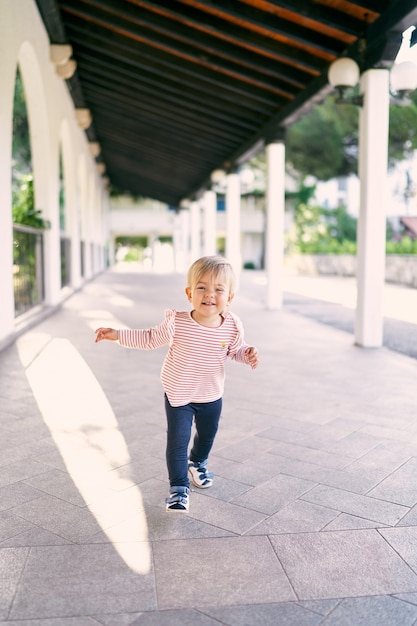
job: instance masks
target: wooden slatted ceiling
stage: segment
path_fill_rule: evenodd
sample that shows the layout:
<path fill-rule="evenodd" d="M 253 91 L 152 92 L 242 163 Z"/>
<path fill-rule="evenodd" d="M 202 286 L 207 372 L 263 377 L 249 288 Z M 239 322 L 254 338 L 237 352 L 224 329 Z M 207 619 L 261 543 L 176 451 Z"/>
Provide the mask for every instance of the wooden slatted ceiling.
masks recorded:
<path fill-rule="evenodd" d="M 243 154 L 285 125 L 326 91 L 327 69 L 331 61 L 348 53 L 355 56 L 359 39 L 365 37 L 373 51 L 373 61 L 382 54 L 384 33 L 378 31 L 378 24 L 383 22 L 385 31 L 416 9 L 417 0 L 206 0 L 36 0 L 52 43 L 72 43 L 78 71 L 67 83 L 76 106 L 87 106 L 93 114 L 93 125 L 86 131 L 89 139 L 99 141 L 103 149 L 98 159 L 104 161 L 112 184 L 121 191 L 152 197 L 176 206 L 182 199 L 199 193 L 208 182 L 212 170 L 238 163 Z"/>

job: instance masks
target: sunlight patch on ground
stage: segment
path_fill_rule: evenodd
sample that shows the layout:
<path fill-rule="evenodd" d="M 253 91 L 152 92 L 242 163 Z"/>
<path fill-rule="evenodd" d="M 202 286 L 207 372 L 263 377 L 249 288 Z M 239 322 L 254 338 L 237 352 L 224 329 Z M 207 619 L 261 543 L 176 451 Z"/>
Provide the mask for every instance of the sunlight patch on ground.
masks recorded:
<path fill-rule="evenodd" d="M 357 293 L 357 287 L 356 278 L 347 277 L 315 276 L 294 275 L 284 277 L 284 291 L 291 293 L 296 293 L 306 297 L 342 305 L 351 309 L 356 309 Z M 382 296 L 382 316 L 416 324 L 417 319 L 417 290 L 399 285 L 385 283 Z"/>
<path fill-rule="evenodd" d="M 80 311 L 79 315 L 85 319 L 87 326 L 95 332 L 99 327 L 110 327 L 115 329 L 119 329 L 126 328 L 126 325 L 117 318 L 107 311 L 97 310 L 83 310 L 85 311 Z M 92 341 L 96 340 L 95 339 L 95 335 L 92 335 Z"/>
<path fill-rule="evenodd" d="M 336 303 L 349 308 L 356 308 L 357 290 L 355 279 L 347 278 L 343 278 L 343 280 L 333 279 L 330 277 L 308 276 L 297 275 L 295 276 L 288 276 L 284 277 L 284 291 L 301 295 L 310 298 Z"/>
<path fill-rule="evenodd" d="M 131 461 L 127 446 L 111 407 L 101 387 L 85 361 L 67 339 L 51 339 L 46 335 L 29 333 L 17 341 L 21 362 L 27 367 L 26 374 L 42 416 L 64 461 L 69 474 L 99 526 L 112 542 L 114 547 L 129 567 L 136 572 L 143 574 L 150 572 L 151 561 L 146 518 L 140 490 L 126 475 L 126 467 Z M 121 540 L 118 524 L 127 520 L 133 520 L 129 532 L 129 539 Z"/>

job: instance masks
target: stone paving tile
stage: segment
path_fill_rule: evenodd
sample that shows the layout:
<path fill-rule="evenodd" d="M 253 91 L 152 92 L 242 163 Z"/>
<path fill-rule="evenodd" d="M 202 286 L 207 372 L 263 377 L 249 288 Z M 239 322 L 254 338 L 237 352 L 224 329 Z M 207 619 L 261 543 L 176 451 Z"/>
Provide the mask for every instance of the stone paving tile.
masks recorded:
<path fill-rule="evenodd" d="M 86 510 L 49 496 L 44 496 L 35 500 L 16 507 L 10 510 L 13 514 L 31 523 L 39 526 L 70 541 L 81 541 L 87 537 L 90 537 L 98 531 L 99 527 L 91 513 Z"/>
<path fill-rule="evenodd" d="M 222 437 L 222 431 L 226 433 L 231 432 L 235 437 L 236 433 L 250 435 L 258 435 L 276 425 L 282 428 L 286 428 L 302 432 L 308 432 L 315 426 L 313 425 L 296 419 L 292 419 L 278 415 L 275 407 L 269 412 L 266 407 L 263 411 L 257 409 L 255 410 L 247 408 L 247 402 L 245 398 L 245 405 L 232 409 L 229 408 L 229 403 L 226 399 L 220 424 L 218 436 Z"/>
<path fill-rule="evenodd" d="M 333 599 L 329 600 L 312 600 L 302 601 L 298 602 L 299 605 L 304 607 L 324 617 L 331 613 L 340 602 L 340 599 Z"/>
<path fill-rule="evenodd" d="M 273 447 L 274 442 L 267 439 L 254 436 L 246 437 L 237 442 L 220 448 L 216 445 L 215 453 L 217 456 L 242 462 L 243 461 L 252 458 L 255 454 L 260 456 L 268 452 Z"/>
<path fill-rule="evenodd" d="M 54 452 L 55 448 L 51 438 L 45 438 L 40 441 L 22 445 L 8 449 L 2 450 L 0 457 L 0 469 L 6 466 L 23 460 L 32 459 L 38 461 L 38 457 L 45 454 L 46 455 Z M 42 464 L 42 460 L 38 462 Z"/>
<path fill-rule="evenodd" d="M 361 431 L 359 432 L 355 432 L 329 445 L 325 446 L 325 449 L 330 451 L 336 454 L 340 454 L 357 458 L 367 453 L 375 448 L 385 441 L 383 438 L 373 436 Z"/>
<path fill-rule="evenodd" d="M 13 416 L 3 415 L 0 418 L 1 421 L 7 422 L 7 427 L 0 428 L 0 451 L 5 450 L 27 444 L 35 443 L 48 435 L 43 425 L 39 425 L 39 416 L 34 420 L 38 423 L 34 426 L 27 424 L 27 420 L 19 420 L 17 424 L 15 419 L 13 422 Z"/>
<path fill-rule="evenodd" d="M 276 410 L 269 415 L 269 423 L 265 425 L 270 427 L 264 429 L 260 429 L 257 433 L 258 436 L 273 438 L 276 438 L 281 430 L 288 430 L 303 433 L 311 433 L 317 428 L 317 424 L 313 423 L 308 420 L 304 420 L 302 415 L 298 415 L 295 417 L 289 417 L 286 410 L 285 412 L 285 416 L 281 415 L 276 416 Z M 255 419 L 258 420 L 258 414 Z"/>
<path fill-rule="evenodd" d="M 0 513 L 0 542 L 5 541 L 33 528 L 33 524 L 15 515 L 9 511 L 5 511 Z"/>
<path fill-rule="evenodd" d="M 20 578 L 29 552 L 28 548 L 0 549 L 0 621 L 9 617 L 9 611 L 16 593 L 17 586 Z"/>
<path fill-rule="evenodd" d="M 130 626 L 215 626 L 219 626 L 218 620 L 214 619 L 200 611 L 193 609 L 166 610 L 152 613 L 151 612 L 143 613 L 131 622 L 125 622 Z M 104 626 L 119 626 L 119 623 L 115 621 L 113 622 L 103 621 Z"/>
<path fill-rule="evenodd" d="M 23 620 L 3 621 L 1 622 L 2 626 L 97 626 L 98 622 L 94 617 L 78 616 L 74 618 L 72 617 L 67 618 L 63 617 L 47 619 L 35 619 Z"/>
<path fill-rule="evenodd" d="M 343 600 L 335 609 L 322 623 L 323 626 L 409 626 L 414 625 L 417 619 L 417 607 L 411 605 L 389 596 L 377 596 L 365 598 L 351 598 Z"/>
<path fill-rule="evenodd" d="M 302 497 L 303 500 L 338 510 L 342 512 L 354 515 L 385 524 L 392 525 L 396 525 L 408 511 L 407 507 L 346 491 L 322 485 L 314 488 Z"/>
<path fill-rule="evenodd" d="M 42 464 L 30 459 L 20 460 L 2 467 L 0 467 L 0 487 L 7 485 L 44 473 L 47 469 Z"/>
<path fill-rule="evenodd" d="M 266 451 L 276 445 L 277 440 L 279 442 L 297 445 L 303 445 L 305 442 L 310 440 L 311 434 L 306 435 L 305 432 L 283 427 L 277 427 L 257 434 L 257 437 L 267 440 L 271 440 L 269 446 L 264 444 L 264 447 Z"/>
<path fill-rule="evenodd" d="M 309 462 L 315 464 L 330 468 L 340 469 L 352 462 L 351 457 L 311 448 L 307 445 L 298 445 L 281 442 L 272 448 L 271 453 L 286 457 L 292 458 Z M 279 439 L 279 436 L 275 436 L 276 430 L 279 430 L 274 428 L 259 434 L 258 436 L 274 439 Z"/>
<path fill-rule="evenodd" d="M 356 473 L 365 473 L 376 480 L 382 480 L 409 460 L 416 452 L 412 446 L 408 446 L 401 443 L 389 441 L 389 443 L 385 443 L 373 449 L 364 455 L 350 463 L 345 469 L 345 471 Z"/>
<path fill-rule="evenodd" d="M 159 610 L 193 607 L 226 606 L 244 604 L 258 604 L 274 602 L 282 602 L 297 599 L 267 537 L 227 537 L 221 538 L 181 541 L 159 542 L 154 545 L 154 557 L 158 603 Z M 198 585 L 184 584 L 183 576 L 173 576 L 172 571 L 185 572 L 188 580 L 198 580 Z M 200 594 L 203 587 L 205 594 Z"/>
<path fill-rule="evenodd" d="M 26 418 L 31 411 L 35 410 L 37 415 L 39 412 L 32 398 L 27 402 L 14 396 L 9 398 L 2 396 L 1 401 L 2 412 L 21 418 Z M 11 383 L 11 388 L 14 388 L 14 383 Z"/>
<path fill-rule="evenodd" d="M 349 419 L 338 417 L 317 428 L 311 433 L 313 441 L 316 435 L 320 437 L 324 435 L 325 440 L 340 441 L 360 430 L 363 425 L 363 421 L 357 420 L 353 417 Z"/>
<path fill-rule="evenodd" d="M 414 457 L 406 462 L 398 469 L 393 472 L 375 488 L 369 491 L 367 495 L 411 507 L 417 503 L 417 458 Z"/>
<path fill-rule="evenodd" d="M 380 522 L 376 522 L 372 520 L 365 519 L 361 517 L 343 513 L 341 513 L 322 529 L 326 531 L 329 530 L 350 530 L 372 528 L 380 528 L 386 526 Z"/>
<path fill-rule="evenodd" d="M 310 490 L 316 483 L 306 480 L 284 475 L 278 475 L 259 486 L 253 488 L 241 495 L 234 498 L 232 502 L 243 507 L 271 515 Z"/>
<path fill-rule="evenodd" d="M 76 486 L 68 473 L 60 470 L 52 469 L 31 478 L 26 479 L 22 484 L 32 486 L 37 492 L 39 497 L 45 494 L 57 497 L 79 507 L 83 507 L 86 503 L 79 490 Z"/>
<path fill-rule="evenodd" d="M 298 444 L 315 449 L 329 452 L 335 454 L 339 454 L 355 459 L 370 451 L 385 441 L 383 438 L 378 438 L 361 431 L 356 431 L 346 434 L 342 431 L 335 429 L 327 433 L 327 424 L 313 432 L 298 438 Z"/>
<path fill-rule="evenodd" d="M 417 591 L 413 593 L 395 594 L 394 597 L 395 597 L 406 602 L 408 602 L 414 605 L 417 605 Z"/>
<path fill-rule="evenodd" d="M 216 609 L 210 608 L 206 610 L 208 614 L 216 618 L 216 622 L 226 626 L 252 626 L 257 624 L 265 626 L 275 624 L 281 626 L 317 626 L 322 623 L 322 616 L 313 613 L 307 609 L 303 608 L 299 603 L 282 603 L 280 604 L 264 604 L 233 607 L 224 607 Z"/>
<path fill-rule="evenodd" d="M 142 529 L 142 537 L 150 541 L 166 541 L 176 539 L 234 536 L 235 533 L 195 519 L 190 515 L 167 515 L 163 504 L 157 507 L 147 507 L 145 514 L 131 516 L 121 522 L 106 529 L 106 532 L 101 531 L 79 543 L 90 543 L 133 542 L 138 541 L 138 529 Z"/>
<path fill-rule="evenodd" d="M 300 599 L 319 599 L 402 593 L 415 590 L 417 582 L 417 576 L 406 564 L 403 560 L 380 536 L 376 530 L 351 531 L 281 535 L 271 535 L 270 539 L 295 591 Z"/>
<path fill-rule="evenodd" d="M 335 487 L 360 494 L 364 494 L 370 489 L 375 486 L 375 480 L 364 474 L 359 475 L 350 473 L 343 470 L 333 469 L 325 467 L 312 463 L 295 459 L 279 457 L 277 455 L 277 464 L 279 458 L 279 465 L 281 473 L 327 485 L 330 487 Z M 272 448 L 270 455 L 275 454 Z"/>
<path fill-rule="evenodd" d="M 0 511 L 6 510 L 24 503 L 29 502 L 38 498 L 43 494 L 38 490 L 22 482 L 17 482 L 0 488 Z"/>
<path fill-rule="evenodd" d="M 67 471 L 65 463 L 61 455 L 54 445 L 49 445 L 44 447 L 37 452 L 35 451 L 29 454 L 25 455 L 31 457 L 33 456 L 37 463 L 43 465 L 46 472 L 52 468 L 59 469 L 57 470 Z"/>
<path fill-rule="evenodd" d="M 204 493 L 209 497 L 211 497 L 229 502 L 247 492 L 251 489 L 250 485 L 243 484 L 234 480 L 230 480 L 216 474 L 212 487 Z M 212 467 L 210 463 L 210 472 Z"/>
<path fill-rule="evenodd" d="M 143 616 L 152 615 L 152 613 L 133 612 L 131 613 L 125 613 L 127 614 L 120 613 L 116 615 L 106 615 L 102 614 L 94 616 L 95 622 L 103 626 L 131 626 L 137 623 L 137 620 Z"/>
<path fill-rule="evenodd" d="M 386 540 L 400 555 L 409 566 L 417 573 L 417 527 L 397 527 L 395 528 L 387 528 L 378 530 L 380 533 Z"/>
<path fill-rule="evenodd" d="M 412 507 L 406 515 L 399 521 L 397 525 L 398 527 L 405 526 L 417 526 L 417 505 L 413 507 Z"/>
<path fill-rule="evenodd" d="M 232 503 L 214 499 L 194 491 L 190 494 L 190 515 L 196 519 L 234 533 L 239 535 L 243 534 L 260 522 L 264 520 L 267 515 Z"/>
<path fill-rule="evenodd" d="M 28 530 L 14 534 L 10 538 L 0 542 L 0 548 L 15 547 L 29 547 L 46 545 L 62 545 L 71 543 L 71 542 L 55 534 L 35 526 L 31 526 Z"/>
<path fill-rule="evenodd" d="M 327 526 L 330 521 L 335 519 L 339 514 L 337 511 L 298 500 L 289 504 L 276 513 L 257 525 L 246 533 L 248 535 L 266 535 L 284 533 L 293 533 L 319 531 Z"/>
<path fill-rule="evenodd" d="M 285 470 L 287 466 L 287 462 L 285 458 L 267 454 L 260 456 L 256 456 L 243 462 L 233 461 L 226 459 L 219 459 L 215 454 L 210 456 L 210 468 L 215 474 L 237 482 L 247 486 L 256 486 L 261 484 Z"/>
<path fill-rule="evenodd" d="M 30 550 L 10 614 L 9 619 L 21 619 L 83 616 L 101 612 L 113 614 L 135 611 L 152 610 L 156 608 L 155 586 L 151 560 L 149 560 L 148 572 L 136 573 L 126 566 L 112 546 L 103 544 L 87 545 L 35 547 Z"/>
<path fill-rule="evenodd" d="M 391 440 L 397 442 L 402 442 L 408 444 L 413 441 L 415 441 L 413 437 L 410 437 L 410 432 L 407 430 L 402 430 L 392 427 L 376 425 L 368 425 L 363 428 L 362 432 L 372 436 L 376 438 L 387 440 Z"/>

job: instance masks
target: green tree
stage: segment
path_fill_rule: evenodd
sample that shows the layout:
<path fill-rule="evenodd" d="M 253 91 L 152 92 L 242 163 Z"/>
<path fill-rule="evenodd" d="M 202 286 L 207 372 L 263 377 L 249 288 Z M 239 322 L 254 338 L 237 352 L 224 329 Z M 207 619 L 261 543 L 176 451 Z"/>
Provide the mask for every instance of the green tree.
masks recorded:
<path fill-rule="evenodd" d="M 328 227 L 328 232 L 332 239 L 340 243 L 347 241 L 356 241 L 357 227 L 357 219 L 350 215 L 347 211 L 346 207 L 340 206 L 334 209 L 322 209 L 322 213 L 326 220 Z"/>
<path fill-rule="evenodd" d="M 291 167 L 303 176 L 311 175 L 322 181 L 326 181 L 336 177 L 346 176 L 356 170 L 358 137 L 358 112 L 356 107 L 337 107 L 334 103 L 334 97 L 330 97 L 321 105 L 317 106 L 288 129 L 286 147 L 286 158 Z"/>
<path fill-rule="evenodd" d="M 17 69 L 16 76 L 14 97 L 13 120 L 12 162 L 12 175 L 14 188 L 17 189 L 20 185 L 20 176 L 28 174 L 32 172 L 32 164 L 30 144 L 29 126 L 27 112 L 26 101 L 23 83 L 19 69 Z"/>
<path fill-rule="evenodd" d="M 351 105 L 339 105 L 335 103 L 335 97 L 331 94 L 323 104 L 317 106 L 288 129 L 286 148 L 287 162 L 302 176 L 311 175 L 321 181 L 325 181 L 357 172 L 358 144 L 358 107 Z M 396 162 L 407 158 L 417 147 L 417 94 L 413 94 L 411 104 L 406 106 L 390 105 L 389 145 L 389 166 L 394 166 Z"/>

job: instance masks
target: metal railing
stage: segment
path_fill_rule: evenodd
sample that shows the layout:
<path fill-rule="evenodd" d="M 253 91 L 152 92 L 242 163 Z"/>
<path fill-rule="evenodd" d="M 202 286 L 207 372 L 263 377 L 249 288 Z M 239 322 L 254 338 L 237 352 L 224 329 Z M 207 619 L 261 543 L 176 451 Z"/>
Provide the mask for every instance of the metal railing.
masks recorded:
<path fill-rule="evenodd" d="M 61 235 L 60 242 L 61 273 L 61 288 L 69 285 L 71 281 L 71 242 L 70 238 Z"/>
<path fill-rule="evenodd" d="M 44 236 L 41 230 L 26 226 L 13 224 L 13 276 L 14 290 L 15 312 L 16 317 L 26 312 L 35 306 L 41 304 L 44 299 Z"/>

